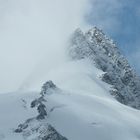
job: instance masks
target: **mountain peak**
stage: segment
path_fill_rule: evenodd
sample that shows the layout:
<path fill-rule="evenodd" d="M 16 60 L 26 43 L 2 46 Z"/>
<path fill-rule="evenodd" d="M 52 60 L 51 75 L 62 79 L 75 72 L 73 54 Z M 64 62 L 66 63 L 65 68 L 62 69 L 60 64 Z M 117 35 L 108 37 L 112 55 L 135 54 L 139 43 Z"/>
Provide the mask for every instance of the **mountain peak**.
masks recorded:
<path fill-rule="evenodd" d="M 86 34 L 88 34 L 86 35 L 92 38 L 90 39 L 96 39 L 97 42 L 100 43 L 104 40 L 102 39 L 105 39 L 106 36 L 105 35 L 102 31 L 103 30 L 98 29 L 100 28 L 94 27 L 93 28 L 89 30 Z"/>
<path fill-rule="evenodd" d="M 93 27 L 93 28 L 89 30 L 85 33 L 81 33 L 81 30 L 78 29 L 79 34 L 77 34 L 77 29 L 74 33 L 71 39 L 69 49 L 69 56 L 73 59 L 83 59 L 87 58 L 91 61 L 95 63 L 96 67 L 102 70 L 106 74 L 102 75 L 102 80 L 112 86 L 112 90 L 110 92 L 118 101 L 122 103 L 138 109 L 140 108 L 140 102 L 139 104 L 140 96 L 140 78 L 138 77 L 125 58 L 120 52 L 116 45 L 115 45 L 114 41 L 104 34 L 102 30 L 98 29 L 97 27 Z"/>

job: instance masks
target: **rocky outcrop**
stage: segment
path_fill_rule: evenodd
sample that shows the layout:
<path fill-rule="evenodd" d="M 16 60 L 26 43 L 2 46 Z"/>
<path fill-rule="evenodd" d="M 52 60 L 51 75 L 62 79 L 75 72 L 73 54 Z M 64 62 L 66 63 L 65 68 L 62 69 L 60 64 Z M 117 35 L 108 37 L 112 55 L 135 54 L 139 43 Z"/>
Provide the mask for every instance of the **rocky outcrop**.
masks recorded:
<path fill-rule="evenodd" d="M 96 66 L 97 68 L 101 69 L 104 73 L 102 76 L 102 80 L 107 83 L 111 85 L 112 85 L 112 89 L 110 92 L 118 101 L 126 105 L 128 105 L 135 108 L 140 109 L 140 77 L 136 75 L 136 74 L 129 64 L 128 62 L 119 51 L 113 40 L 108 37 L 99 29 L 95 27 L 84 33 L 79 29 L 77 29 L 74 33 L 71 38 L 69 49 L 69 55 L 71 59 L 83 59 L 87 58 L 91 60 Z"/>
<path fill-rule="evenodd" d="M 46 120 L 40 121 L 39 121 L 35 119 L 30 119 L 28 120 L 24 123 L 19 125 L 17 129 L 14 131 L 17 133 L 21 133 L 24 139 L 27 140 L 25 139 L 32 140 L 67 140 L 67 139 L 56 131 L 54 127 L 47 123 Z"/>
<path fill-rule="evenodd" d="M 57 131 L 52 125 L 47 122 L 47 117 L 49 112 L 47 110 L 47 95 L 49 95 L 53 93 L 53 92 L 57 92 L 58 89 L 55 84 L 51 81 L 47 81 L 47 82 L 43 84 L 40 94 L 40 97 L 36 99 L 31 102 L 31 108 L 36 108 L 38 112 L 38 115 L 32 118 L 27 119 L 24 123 L 18 125 L 18 128 L 14 130 L 15 133 L 19 133 L 22 134 L 23 138 L 26 140 L 26 139 L 31 140 L 68 140 L 58 132 Z"/>

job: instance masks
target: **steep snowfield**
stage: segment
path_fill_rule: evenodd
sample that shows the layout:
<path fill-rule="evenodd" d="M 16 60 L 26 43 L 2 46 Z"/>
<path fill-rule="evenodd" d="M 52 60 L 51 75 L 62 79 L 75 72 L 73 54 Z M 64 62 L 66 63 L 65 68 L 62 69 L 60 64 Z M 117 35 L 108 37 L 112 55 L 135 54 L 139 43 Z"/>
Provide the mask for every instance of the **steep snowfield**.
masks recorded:
<path fill-rule="evenodd" d="M 37 96 L 38 95 L 34 92 L 26 93 L 14 92 L 16 93 L 12 93 L 0 94 L 0 140 L 18 140 L 22 139 L 21 136 L 15 135 L 13 132 L 15 128 L 19 124 L 29 117 L 32 117 L 36 112 L 32 109 L 31 111 L 30 106 L 31 99 L 32 101 L 36 95 Z"/>
<path fill-rule="evenodd" d="M 55 70 L 48 73 L 46 80 L 52 80 L 57 86 L 60 90 L 52 92 L 51 94 L 45 95 L 46 102 L 45 103 L 48 113 L 47 117 L 42 121 L 46 122 L 52 125 L 61 135 L 65 137 L 69 140 L 140 140 L 140 111 L 124 105 L 115 100 L 110 94 L 109 91 L 111 87 L 107 84 L 101 81 L 100 76 L 104 73 L 98 69 L 88 60 L 79 60 L 77 61 L 72 61 L 59 67 Z M 12 93 L 4 94 L 0 95 L 0 140 L 25 140 L 23 139 L 32 140 L 35 138 L 35 134 L 28 137 L 22 137 L 22 134 L 13 132 L 17 127 L 21 123 L 28 119 L 36 116 L 37 112 L 36 108 L 30 108 L 30 104 L 32 101 L 40 96 L 38 92 L 27 92 L 22 93 Z"/>

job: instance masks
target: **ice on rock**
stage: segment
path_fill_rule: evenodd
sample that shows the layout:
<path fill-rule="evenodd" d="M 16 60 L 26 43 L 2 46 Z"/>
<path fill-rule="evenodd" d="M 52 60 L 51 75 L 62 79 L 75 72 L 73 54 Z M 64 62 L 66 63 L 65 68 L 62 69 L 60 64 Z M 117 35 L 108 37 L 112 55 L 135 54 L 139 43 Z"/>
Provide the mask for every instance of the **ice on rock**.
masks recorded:
<path fill-rule="evenodd" d="M 140 109 L 140 80 L 139 75 L 138 77 L 132 68 L 131 68 L 128 62 L 119 51 L 113 40 L 106 36 L 101 30 L 96 27 L 95 27 L 84 33 L 79 29 L 75 31 L 71 39 L 69 47 L 69 54 L 72 59 L 81 59 L 88 58 L 93 62 L 94 62 L 97 68 L 101 69 L 101 70 L 106 73 L 102 76 L 102 80 L 107 83 L 112 85 L 113 89 L 110 91 L 112 95 L 114 95 L 116 99 L 122 103 L 138 109 Z"/>

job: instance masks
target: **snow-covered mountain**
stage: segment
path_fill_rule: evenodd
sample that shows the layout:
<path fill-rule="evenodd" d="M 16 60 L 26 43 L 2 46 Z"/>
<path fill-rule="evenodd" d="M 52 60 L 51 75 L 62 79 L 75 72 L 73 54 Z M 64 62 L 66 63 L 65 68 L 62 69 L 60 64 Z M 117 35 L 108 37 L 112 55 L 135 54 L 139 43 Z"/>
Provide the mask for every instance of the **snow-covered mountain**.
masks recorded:
<path fill-rule="evenodd" d="M 112 85 L 111 94 L 115 96 L 117 100 L 124 104 L 131 106 L 135 108 L 140 109 L 140 77 L 136 75 L 136 74 L 129 64 L 127 60 L 123 57 L 116 46 L 113 41 L 105 35 L 102 31 L 95 27 L 88 31 L 88 32 L 84 33 L 79 29 L 76 30 L 72 37 L 70 47 L 70 56 L 75 59 L 79 59 L 88 58 L 93 62 L 94 62 L 97 68 L 101 69 L 104 73 L 102 76 L 102 80 L 111 85 Z"/>
<path fill-rule="evenodd" d="M 113 41 L 106 36 L 102 31 L 96 28 L 94 28 L 85 33 L 84 33 L 78 28 L 71 37 L 68 49 L 69 61 L 49 73 L 49 77 L 50 81 L 46 81 L 43 85 L 40 92 L 19 92 L 4 94 L 0 94 L 0 140 L 140 140 L 140 111 L 138 110 L 140 107 L 140 80 L 128 63 L 126 59 L 122 56 Z"/>

